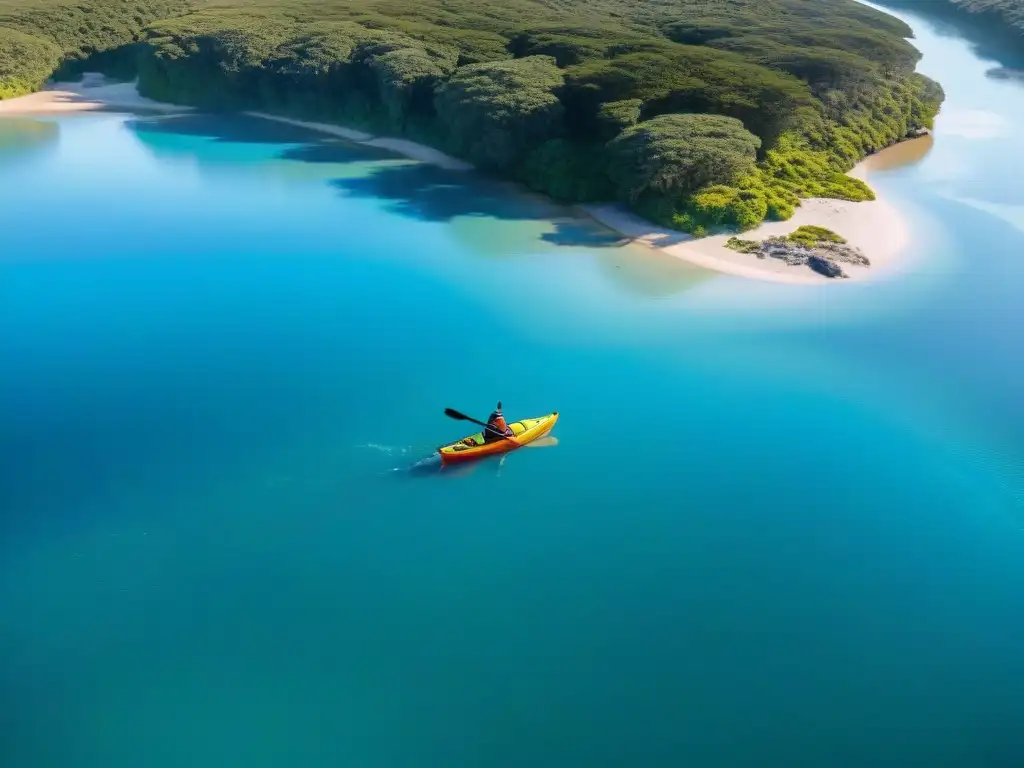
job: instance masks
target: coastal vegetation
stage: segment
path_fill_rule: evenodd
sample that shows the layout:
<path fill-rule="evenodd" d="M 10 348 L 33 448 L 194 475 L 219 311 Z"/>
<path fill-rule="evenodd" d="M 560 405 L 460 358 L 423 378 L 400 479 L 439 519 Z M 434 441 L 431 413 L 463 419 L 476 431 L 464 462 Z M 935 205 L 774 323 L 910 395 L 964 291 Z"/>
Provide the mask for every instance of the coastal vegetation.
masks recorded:
<path fill-rule="evenodd" d="M 427 0 L 409 5 L 388 0 L 217 0 L 93 0 L 86 5 L 66 5 L 59 0 L 0 0 L 0 96 L 36 89 L 54 71 L 70 75 L 88 68 L 137 79 L 143 96 L 208 108 L 261 110 L 299 118 L 342 123 L 425 142 L 568 203 L 617 199 L 651 220 L 697 234 L 724 227 L 742 231 L 766 219 L 789 219 L 802 197 L 823 196 L 862 201 L 873 196 L 867 185 L 844 174 L 861 158 L 930 125 L 943 97 L 937 84 L 913 72 L 919 54 L 904 38 L 912 33 L 902 22 L 851 0 L 712 0 L 698 3 L 679 0 L 558 0 Z"/>
<path fill-rule="evenodd" d="M 811 225 L 803 225 L 785 237 L 788 242 L 808 248 L 828 243 L 845 244 L 847 240 L 826 227 Z M 740 238 L 735 236 L 729 238 L 725 246 L 740 253 L 756 253 L 760 247 L 760 242 Z"/>
<path fill-rule="evenodd" d="M 726 247 L 738 252 L 749 254 L 757 253 L 761 242 L 732 236 L 726 241 Z"/>
<path fill-rule="evenodd" d="M 822 243 L 833 243 L 846 244 L 846 239 L 829 229 L 825 227 L 810 225 L 805 225 L 797 228 L 794 232 L 787 236 L 788 240 L 805 246 L 809 248 Z"/>
<path fill-rule="evenodd" d="M 826 227 L 804 224 L 785 237 L 770 237 L 760 241 L 731 237 L 726 242 L 726 247 L 743 254 L 754 255 L 762 259 L 770 258 L 780 260 L 791 266 L 806 266 L 816 273 L 829 278 L 848 277 L 841 265 L 846 264 L 862 267 L 870 267 L 870 261 L 859 249 L 848 245 L 846 239 Z"/>
<path fill-rule="evenodd" d="M 191 5 L 187 0 L 90 0 L 79 4 L 60 0 L 0 0 L 0 98 L 8 98 L 35 91 L 52 75 L 69 76 L 81 71 L 80 65 L 89 60 L 92 66 L 108 69 L 111 73 L 132 77 L 134 62 L 120 53 L 124 47 L 136 40 L 145 26 L 154 21 L 187 12 Z M 121 67 L 117 67 L 114 60 L 118 55 L 125 59 Z"/>

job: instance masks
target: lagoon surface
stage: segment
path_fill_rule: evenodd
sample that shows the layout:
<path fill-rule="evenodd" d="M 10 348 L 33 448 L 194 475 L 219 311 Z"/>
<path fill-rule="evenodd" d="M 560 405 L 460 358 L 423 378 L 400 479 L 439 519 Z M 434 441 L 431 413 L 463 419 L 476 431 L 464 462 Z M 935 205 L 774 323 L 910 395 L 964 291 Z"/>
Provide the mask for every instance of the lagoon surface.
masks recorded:
<path fill-rule="evenodd" d="M 529 766 L 1020 766 L 1024 760 L 1024 191 L 1024 83 L 985 76 L 994 66 L 955 34 L 908 15 L 925 57 L 920 67 L 948 92 L 931 151 L 870 178 L 908 217 L 916 238 L 900 273 L 878 283 L 783 286 L 715 275 L 638 247 L 622 247 L 607 230 L 506 186 L 347 145 L 321 135 L 250 118 L 97 114 L 0 122 L 0 700 L 0 762 L 7 768 Z M 442 416 L 448 406 L 485 417 L 498 398 L 511 418 L 561 411 L 557 446 L 527 450 L 456 473 L 408 473 L 410 464 L 470 430 Z"/>

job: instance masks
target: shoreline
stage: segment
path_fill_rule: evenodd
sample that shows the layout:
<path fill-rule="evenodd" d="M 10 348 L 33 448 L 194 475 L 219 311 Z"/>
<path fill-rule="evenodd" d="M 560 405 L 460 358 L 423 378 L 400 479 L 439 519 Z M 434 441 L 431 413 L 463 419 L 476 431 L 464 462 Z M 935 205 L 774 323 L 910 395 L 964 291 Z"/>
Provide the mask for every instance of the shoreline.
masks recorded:
<path fill-rule="evenodd" d="M 406 139 L 391 137 L 382 137 L 358 130 L 327 123 L 307 121 L 256 111 L 245 111 L 245 115 L 287 124 L 336 136 L 358 144 L 387 150 L 403 156 L 449 170 L 465 172 L 475 170 L 472 165 L 434 148 Z"/>
<path fill-rule="evenodd" d="M 134 82 L 112 82 L 97 73 L 86 73 L 79 83 L 49 83 L 37 92 L 9 99 L 0 100 L 0 117 L 62 114 L 86 111 L 144 110 L 165 113 L 177 113 L 191 111 L 191 107 L 156 101 L 139 95 Z"/>
<path fill-rule="evenodd" d="M 910 228 L 904 216 L 873 186 L 876 197 L 873 201 L 856 202 L 829 198 L 810 198 L 802 200 L 793 217 L 784 221 L 766 221 L 746 232 L 713 235 L 699 238 L 678 231 L 660 228 L 617 204 L 585 205 L 579 207 L 598 222 L 623 235 L 630 242 L 646 246 L 701 267 L 729 275 L 779 283 L 803 285 L 869 281 L 891 274 L 901 254 L 911 242 Z M 761 241 L 769 237 L 783 237 L 806 225 L 829 228 L 845 238 L 849 245 L 860 249 L 871 262 L 871 267 L 842 265 L 848 277 L 843 279 L 825 277 L 804 266 L 791 266 L 781 261 L 738 252 L 725 246 L 730 237 Z M 899 148 L 898 156 L 906 152 L 902 141 L 862 160 L 847 174 L 866 182 L 869 170 L 887 167 L 887 152 Z M 929 137 L 909 141 L 930 141 Z"/>
<path fill-rule="evenodd" d="M 786 284 L 811 285 L 840 282 L 862 282 L 890 274 L 895 262 L 911 241 L 909 226 L 898 210 L 873 187 L 876 200 L 857 202 L 825 198 L 804 198 L 791 219 L 780 222 L 763 222 L 757 228 L 738 235 L 746 239 L 762 240 L 768 237 L 788 235 L 803 225 L 822 226 L 837 232 L 852 246 L 860 249 L 871 261 L 871 267 L 844 265 L 847 280 L 825 277 L 804 266 L 792 266 L 780 261 L 737 252 L 724 246 L 733 233 L 699 238 L 673 230 L 661 229 L 618 204 L 576 204 L 573 209 L 624 238 L 624 244 L 639 244 L 708 270 L 739 277 Z M 404 139 L 378 137 L 365 132 L 331 124 L 300 120 L 251 110 L 244 114 L 334 135 L 356 143 L 389 150 L 401 155 L 450 170 L 466 172 L 474 170 L 472 165 L 428 146 Z M 866 181 L 870 170 L 888 167 L 890 158 L 897 160 L 916 153 L 914 147 L 929 151 L 932 139 L 931 134 L 897 143 L 861 160 L 847 175 Z"/>
<path fill-rule="evenodd" d="M 724 245 L 733 234 L 713 235 L 699 239 L 675 230 L 661 229 L 617 203 L 576 205 L 572 208 L 623 237 L 625 243 L 641 244 L 697 266 L 729 275 L 779 283 L 809 285 L 833 282 L 861 282 L 887 275 L 911 240 L 909 226 L 898 210 L 874 189 L 875 201 L 854 202 L 825 198 L 804 199 L 790 220 L 764 223 L 738 236 L 753 240 L 788 235 L 802 225 L 822 226 L 837 232 L 872 261 L 870 267 L 847 266 L 848 281 L 825 277 L 804 266 L 791 266 L 777 260 L 736 252 Z M 89 72 L 80 83 L 53 83 L 37 93 L 0 101 L 0 117 L 57 114 L 101 110 L 144 110 L 179 114 L 192 108 L 152 100 L 139 95 L 134 83 L 110 83 L 101 75 Z M 279 122 L 339 137 L 357 144 L 377 148 L 453 171 L 466 172 L 474 170 L 473 165 L 428 146 L 406 139 L 380 136 L 332 124 L 302 120 L 255 111 L 246 111 L 247 116 Z M 931 141 L 930 137 L 901 142 L 862 160 L 848 175 L 865 181 L 871 168 L 886 167 L 886 156 L 906 156 L 908 143 Z"/>

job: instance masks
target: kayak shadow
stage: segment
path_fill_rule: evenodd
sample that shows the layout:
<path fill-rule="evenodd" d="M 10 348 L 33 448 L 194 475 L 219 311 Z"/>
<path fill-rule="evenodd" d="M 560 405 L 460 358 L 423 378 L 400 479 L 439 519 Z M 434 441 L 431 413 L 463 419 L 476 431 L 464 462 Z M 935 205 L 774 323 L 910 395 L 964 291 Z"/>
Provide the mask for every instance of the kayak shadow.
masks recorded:
<path fill-rule="evenodd" d="M 434 453 L 407 466 L 395 468 L 394 473 L 406 478 L 415 478 L 420 479 L 434 477 L 454 478 L 467 476 L 489 466 L 496 472 L 500 469 L 501 461 L 492 460 L 499 457 L 492 457 L 462 464 L 450 465 L 443 465 L 440 453 Z"/>
<path fill-rule="evenodd" d="M 467 465 L 443 466 L 441 455 L 436 450 L 426 455 L 420 454 L 420 450 L 413 446 L 394 446 L 371 443 L 357 446 L 358 450 L 368 450 L 381 454 L 383 458 L 391 466 L 382 466 L 377 470 L 381 476 L 388 476 L 398 478 L 424 478 L 437 476 L 443 473 L 446 476 L 459 473 L 454 470 L 461 469 Z M 407 464 L 409 458 L 418 454 L 423 457 Z M 397 466 L 393 463 L 396 458 L 401 462 Z M 424 447 L 424 451 L 429 450 Z"/>
<path fill-rule="evenodd" d="M 444 465 L 440 454 L 436 452 L 405 467 L 397 467 L 392 471 L 404 477 L 418 478 L 444 476 L 449 478 L 464 477 L 479 471 L 491 470 L 496 475 L 500 474 L 502 467 L 513 456 L 523 450 L 529 451 L 544 448 L 554 447 L 558 445 L 558 439 L 552 436 L 544 436 L 534 443 L 525 446 L 517 451 L 504 453 L 497 456 L 484 457 L 478 460 L 452 465 Z"/>
<path fill-rule="evenodd" d="M 402 468 L 396 468 L 396 472 L 402 472 L 405 476 L 412 477 L 428 477 L 437 475 L 442 471 L 443 466 L 440 454 L 436 453 L 421 459 L 406 467 Z"/>

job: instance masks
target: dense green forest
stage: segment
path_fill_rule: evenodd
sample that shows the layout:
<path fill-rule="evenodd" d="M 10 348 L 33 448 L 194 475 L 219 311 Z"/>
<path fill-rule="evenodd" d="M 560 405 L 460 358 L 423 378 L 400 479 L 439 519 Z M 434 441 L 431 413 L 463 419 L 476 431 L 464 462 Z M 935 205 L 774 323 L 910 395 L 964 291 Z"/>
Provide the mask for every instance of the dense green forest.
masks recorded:
<path fill-rule="evenodd" d="M 699 233 L 713 227 L 749 228 L 765 218 L 789 218 L 802 196 L 869 199 L 870 189 L 844 174 L 861 157 L 930 125 L 943 97 L 938 85 L 913 72 L 919 54 L 904 38 L 912 33 L 902 22 L 849 0 L 427 0 L 411 3 L 389 0 L 97 0 L 74 7 L 55 0 L 0 0 L 0 95 L 30 91 L 59 66 L 67 74 L 87 67 L 139 78 L 140 91 L 153 98 L 217 109 L 260 109 L 298 117 L 339 122 L 424 141 L 565 201 L 621 200 L 655 221 Z"/>
<path fill-rule="evenodd" d="M 192 6 L 184 0 L 91 0 L 77 4 L 55 0 L 0 0 L 0 99 L 35 91 L 62 66 L 94 56 L 104 57 L 103 52 L 118 49 L 136 40 L 145 26 L 159 19 L 184 13 Z"/>

